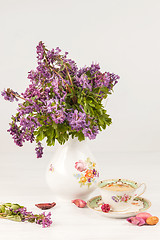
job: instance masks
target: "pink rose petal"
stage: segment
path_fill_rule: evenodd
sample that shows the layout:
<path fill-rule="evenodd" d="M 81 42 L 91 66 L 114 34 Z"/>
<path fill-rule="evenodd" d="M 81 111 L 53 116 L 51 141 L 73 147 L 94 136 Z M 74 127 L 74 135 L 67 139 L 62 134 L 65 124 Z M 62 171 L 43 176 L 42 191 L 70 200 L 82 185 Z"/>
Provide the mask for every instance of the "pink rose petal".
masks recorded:
<path fill-rule="evenodd" d="M 133 224 L 134 225 L 136 225 L 141 226 L 145 224 L 145 220 L 139 217 L 129 217 L 131 218 L 127 218 L 127 221 Z"/>
<path fill-rule="evenodd" d="M 77 170 L 81 172 L 86 170 L 87 167 L 85 162 L 81 160 L 79 160 L 79 161 L 75 163 L 75 167 Z"/>
<path fill-rule="evenodd" d="M 87 203 L 83 200 L 79 199 L 74 199 L 76 200 L 72 200 L 72 204 L 73 202 L 77 207 L 82 208 L 84 208 L 85 207 Z"/>

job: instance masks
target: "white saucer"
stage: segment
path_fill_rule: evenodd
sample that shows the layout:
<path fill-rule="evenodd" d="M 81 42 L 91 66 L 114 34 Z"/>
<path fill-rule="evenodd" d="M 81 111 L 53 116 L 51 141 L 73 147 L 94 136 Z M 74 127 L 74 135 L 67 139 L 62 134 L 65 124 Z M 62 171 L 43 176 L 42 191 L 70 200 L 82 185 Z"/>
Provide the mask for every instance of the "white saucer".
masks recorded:
<path fill-rule="evenodd" d="M 135 198 L 130 206 L 127 210 L 119 212 L 117 211 L 112 211 L 112 210 L 107 213 L 103 212 L 101 209 L 102 204 L 104 204 L 102 200 L 101 196 L 97 196 L 95 197 L 90 199 L 87 203 L 88 208 L 89 208 L 94 211 L 107 217 L 116 218 L 125 218 L 137 215 L 138 213 L 146 211 L 147 209 L 151 207 L 151 202 L 148 200 L 144 198 L 138 197 Z"/>

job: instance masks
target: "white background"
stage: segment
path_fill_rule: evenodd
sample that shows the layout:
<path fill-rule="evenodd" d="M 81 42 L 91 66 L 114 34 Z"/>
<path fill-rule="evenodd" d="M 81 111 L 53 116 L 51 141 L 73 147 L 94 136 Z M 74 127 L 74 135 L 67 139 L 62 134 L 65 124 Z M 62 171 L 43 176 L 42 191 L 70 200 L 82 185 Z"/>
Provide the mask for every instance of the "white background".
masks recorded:
<path fill-rule="evenodd" d="M 105 131 L 99 134 L 96 140 L 90 142 L 91 147 L 98 160 L 104 178 L 117 176 L 126 177 L 146 182 L 148 187 L 146 194 L 153 202 L 154 215 L 159 203 L 157 199 L 159 196 L 157 191 L 159 175 L 160 139 L 160 100 L 159 96 L 160 82 L 160 34 L 159 30 L 160 18 L 160 0 L 87 0 L 76 1 L 36 0 L 0 0 L 0 90 L 9 87 L 20 93 L 24 91 L 28 84 L 27 73 L 36 67 L 36 46 L 41 39 L 49 49 L 59 46 L 64 52 L 69 51 L 69 57 L 75 60 L 79 66 L 90 65 L 93 61 L 100 64 L 102 71 L 114 72 L 120 76 L 119 82 L 115 87 L 113 95 L 108 96 L 107 109 L 114 123 Z M 46 185 L 43 174 L 46 165 L 54 149 L 46 148 L 43 159 L 37 160 L 34 151 L 34 144 L 27 144 L 22 148 L 16 147 L 7 131 L 11 116 L 16 113 L 17 103 L 6 102 L 0 96 L 0 111 L 1 115 L 0 122 L 0 184 L 2 201 L 17 201 L 26 198 L 29 204 L 33 196 L 40 201 L 50 201 L 43 196 L 51 194 Z M 86 239 L 95 239 L 98 235 L 94 232 L 90 236 L 85 227 Z M 109 239 L 118 239 L 114 229 Z M 100 229 L 101 233 L 99 239 L 105 239 L 105 233 Z M 10 236 L 4 231 L 4 239 Z M 12 227 L 11 223 L 2 227 Z M 119 224 L 116 220 L 116 225 L 120 231 Z M 128 229 L 128 224 L 122 230 Z M 85 240 L 85 234 L 80 237 Z M 128 234 L 126 238 L 133 239 Z M 152 232 L 151 228 L 145 231 Z M 136 232 L 132 235 L 137 238 Z M 53 237 L 59 236 L 54 233 Z M 69 225 L 71 229 L 72 220 Z M 76 226 L 77 231 L 81 230 Z M 16 237 L 11 239 L 21 239 Z M 59 219 L 58 224 L 61 224 Z"/>

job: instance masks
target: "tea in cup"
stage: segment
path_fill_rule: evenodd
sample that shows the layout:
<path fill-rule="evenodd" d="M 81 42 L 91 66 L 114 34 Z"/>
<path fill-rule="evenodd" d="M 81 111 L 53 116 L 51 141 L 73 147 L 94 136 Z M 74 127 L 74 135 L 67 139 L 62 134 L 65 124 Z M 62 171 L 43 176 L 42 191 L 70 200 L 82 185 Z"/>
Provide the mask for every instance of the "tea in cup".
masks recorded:
<path fill-rule="evenodd" d="M 144 183 L 140 184 L 139 184 L 136 182 L 130 180 L 122 179 L 111 179 L 107 180 L 99 181 L 98 186 L 100 190 L 103 202 L 110 205 L 112 210 L 115 211 L 124 211 L 128 209 L 133 201 L 134 198 L 139 196 L 144 193 L 146 189 L 146 185 Z"/>

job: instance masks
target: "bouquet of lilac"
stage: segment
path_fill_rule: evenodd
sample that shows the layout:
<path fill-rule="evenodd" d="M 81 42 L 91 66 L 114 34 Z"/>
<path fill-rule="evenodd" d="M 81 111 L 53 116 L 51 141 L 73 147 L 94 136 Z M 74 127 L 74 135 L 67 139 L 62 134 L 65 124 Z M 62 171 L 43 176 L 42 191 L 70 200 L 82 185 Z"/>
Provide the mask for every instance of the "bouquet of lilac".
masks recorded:
<path fill-rule="evenodd" d="M 12 120 L 9 131 L 17 145 L 21 147 L 25 141 L 36 142 L 36 152 L 38 158 L 42 157 L 43 152 L 43 148 L 41 144 L 42 140 L 46 137 L 46 142 L 48 146 L 54 145 L 56 139 L 60 144 L 64 144 L 69 139 L 70 135 L 72 138 L 77 137 L 79 141 L 84 140 L 86 136 L 90 139 L 95 139 L 98 132 L 105 128 L 111 124 L 111 119 L 104 108 L 102 102 L 102 100 L 107 98 L 108 95 L 112 93 L 114 85 L 118 82 L 119 76 L 109 72 L 101 73 L 99 64 L 91 64 L 91 66 L 78 69 L 76 63 L 72 60 L 67 58 L 68 52 L 61 54 L 61 50 L 59 48 L 48 50 L 42 42 L 39 42 L 37 49 L 37 53 L 38 65 L 36 70 L 31 70 L 28 75 L 28 78 L 31 82 L 28 88 L 21 95 L 9 88 L 1 92 L 5 100 L 11 101 L 22 99 L 24 103 L 19 103 L 16 116 L 12 116 Z"/>

